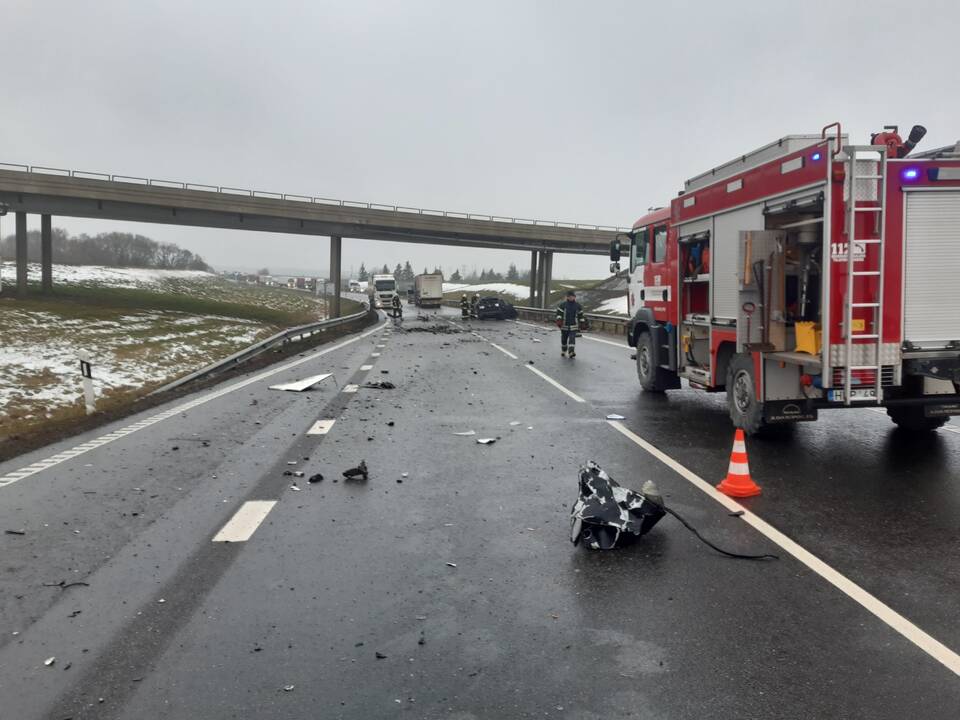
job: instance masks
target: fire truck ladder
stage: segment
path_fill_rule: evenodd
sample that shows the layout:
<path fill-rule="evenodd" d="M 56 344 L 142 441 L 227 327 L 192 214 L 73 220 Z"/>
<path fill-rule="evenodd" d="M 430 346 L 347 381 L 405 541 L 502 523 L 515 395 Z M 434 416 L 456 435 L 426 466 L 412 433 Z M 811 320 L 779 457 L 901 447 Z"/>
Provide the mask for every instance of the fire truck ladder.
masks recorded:
<path fill-rule="evenodd" d="M 844 331 L 845 335 L 844 404 L 850 406 L 854 380 L 854 371 L 874 370 L 875 403 L 882 403 L 882 335 L 884 280 L 885 199 L 886 193 L 887 158 L 885 145 L 844 146 L 849 161 L 849 191 L 846 222 L 847 236 L 847 283 L 844 313 Z M 876 238 L 857 238 L 857 216 L 862 213 L 876 214 L 878 233 Z M 859 308 L 870 309 L 873 313 L 872 331 L 854 333 L 853 322 L 854 311 Z M 863 253 L 863 265 L 867 264 L 867 249 L 872 245 L 877 247 L 877 270 L 855 270 L 855 254 Z M 865 188 L 876 188 L 876 204 L 857 206 L 857 193 Z M 863 353 L 861 362 L 866 362 L 872 349 L 873 364 L 854 364 L 854 347 Z M 869 292 L 858 292 L 870 288 L 870 278 L 877 278 L 875 297 L 869 301 Z M 873 168 L 868 174 L 856 174 L 859 166 Z M 854 344 L 854 340 L 870 340 L 868 342 Z M 874 157 L 862 157 L 870 152 Z M 856 301 L 859 295 L 862 301 Z"/>

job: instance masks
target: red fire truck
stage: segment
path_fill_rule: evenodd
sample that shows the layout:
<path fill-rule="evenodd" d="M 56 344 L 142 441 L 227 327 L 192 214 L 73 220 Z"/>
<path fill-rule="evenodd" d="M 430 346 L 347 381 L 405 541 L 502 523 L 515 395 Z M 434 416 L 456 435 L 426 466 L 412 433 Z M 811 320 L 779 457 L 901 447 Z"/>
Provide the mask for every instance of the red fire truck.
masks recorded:
<path fill-rule="evenodd" d="M 650 211 L 610 245 L 614 271 L 623 253 L 629 252 L 629 344 L 636 348 L 637 373 L 643 390 L 660 392 L 681 387 L 681 379 L 705 391 L 726 391 L 732 422 L 751 434 L 773 424 L 815 420 L 820 409 L 883 406 L 896 425 L 911 431 L 932 431 L 960 412 L 960 144 L 911 155 L 926 130 L 916 125 L 905 142 L 894 126 L 872 136 L 870 145 L 850 145 L 836 122 L 818 134 L 788 136 L 690 179 L 669 207 Z"/>

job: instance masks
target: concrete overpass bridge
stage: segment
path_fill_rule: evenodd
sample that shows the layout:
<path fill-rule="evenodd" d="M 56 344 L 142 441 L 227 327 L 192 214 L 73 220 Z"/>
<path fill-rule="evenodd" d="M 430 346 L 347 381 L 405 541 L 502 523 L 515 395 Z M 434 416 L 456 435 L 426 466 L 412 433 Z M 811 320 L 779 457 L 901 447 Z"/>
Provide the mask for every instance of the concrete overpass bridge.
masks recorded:
<path fill-rule="evenodd" d="M 41 215 L 41 286 L 45 290 L 52 288 L 52 216 L 62 216 L 322 236 L 330 237 L 330 274 L 335 286 L 333 315 L 339 315 L 342 243 L 343 238 L 384 240 L 457 246 L 530 251 L 531 255 L 531 305 L 542 307 L 548 297 L 554 252 L 605 255 L 612 239 L 627 228 L 527 219 L 369 203 L 229 187 L 43 167 L 0 163 L 0 203 L 16 216 L 16 259 L 18 295 L 27 293 L 27 214 Z"/>

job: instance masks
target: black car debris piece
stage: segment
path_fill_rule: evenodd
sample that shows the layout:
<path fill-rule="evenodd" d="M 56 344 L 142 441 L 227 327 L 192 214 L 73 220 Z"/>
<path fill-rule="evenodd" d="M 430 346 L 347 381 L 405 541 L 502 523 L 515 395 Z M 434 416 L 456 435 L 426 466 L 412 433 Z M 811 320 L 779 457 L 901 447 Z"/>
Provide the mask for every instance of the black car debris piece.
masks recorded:
<path fill-rule="evenodd" d="M 648 533 L 664 515 L 663 502 L 653 481 L 645 481 L 642 494 L 620 486 L 596 462 L 590 461 L 579 472 L 579 496 L 571 511 L 571 540 L 575 545 L 580 542 L 592 549 L 610 550 L 631 536 L 638 537 Z"/>

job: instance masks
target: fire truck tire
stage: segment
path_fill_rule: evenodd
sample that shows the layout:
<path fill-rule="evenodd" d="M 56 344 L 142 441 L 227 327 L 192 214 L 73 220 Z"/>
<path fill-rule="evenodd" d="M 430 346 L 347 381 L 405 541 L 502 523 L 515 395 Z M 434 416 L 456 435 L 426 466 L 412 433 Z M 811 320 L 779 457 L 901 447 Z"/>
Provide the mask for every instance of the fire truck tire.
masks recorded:
<path fill-rule="evenodd" d="M 763 404 L 756 396 L 755 370 L 752 357 L 747 354 L 734 354 L 727 368 L 726 385 L 727 399 L 730 418 L 735 427 L 742 428 L 746 434 L 752 435 L 764 428 L 765 424 L 763 418 Z"/>
<path fill-rule="evenodd" d="M 636 347 L 637 351 L 636 356 L 638 379 L 643 390 L 648 392 L 661 393 L 671 388 L 678 387 L 675 374 L 655 364 L 655 357 L 653 341 L 650 333 L 645 331 L 638 334 Z"/>
<path fill-rule="evenodd" d="M 937 418 L 925 417 L 922 406 L 910 406 L 908 407 L 887 407 L 887 414 L 896 425 L 902 430 L 913 433 L 920 433 L 933 431 L 941 427 L 947 422 L 948 418 L 944 417 Z"/>

